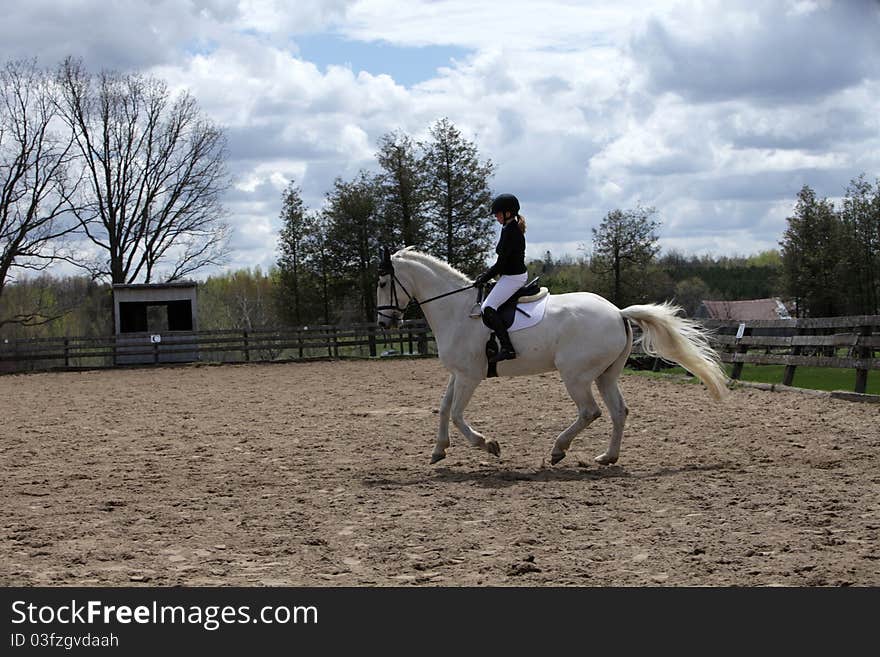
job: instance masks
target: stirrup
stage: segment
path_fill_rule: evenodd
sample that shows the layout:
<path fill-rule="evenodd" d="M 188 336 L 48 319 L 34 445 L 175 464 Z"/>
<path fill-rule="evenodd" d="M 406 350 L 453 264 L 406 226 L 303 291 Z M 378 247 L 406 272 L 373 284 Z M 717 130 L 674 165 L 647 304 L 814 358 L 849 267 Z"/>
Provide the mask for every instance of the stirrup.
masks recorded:
<path fill-rule="evenodd" d="M 517 356 L 515 351 L 511 349 L 511 350 L 502 347 L 489 361 L 495 363 L 506 360 L 511 360 L 516 359 Z"/>
<path fill-rule="evenodd" d="M 481 307 L 479 303 L 474 303 L 469 313 L 469 318 L 479 318 L 482 316 L 482 312 Z"/>

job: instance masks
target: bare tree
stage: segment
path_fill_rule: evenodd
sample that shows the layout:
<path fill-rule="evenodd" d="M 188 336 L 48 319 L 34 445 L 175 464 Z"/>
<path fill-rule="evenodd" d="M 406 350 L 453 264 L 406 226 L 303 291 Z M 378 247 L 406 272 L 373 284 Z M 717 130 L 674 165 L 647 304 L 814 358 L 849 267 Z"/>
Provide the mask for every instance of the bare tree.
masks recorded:
<path fill-rule="evenodd" d="M 70 137 L 66 130 L 59 130 L 50 76 L 36 67 L 35 62 L 15 61 L 6 64 L 0 71 L 0 297 L 14 269 L 41 270 L 63 255 L 59 249 L 59 240 L 78 226 L 65 211 L 76 182 L 69 177 L 68 170 L 73 151 Z M 4 320 L 31 325 L 55 319 L 40 306 Z"/>
<path fill-rule="evenodd" d="M 97 276 L 109 276 L 113 283 L 150 282 L 160 277 L 170 281 L 184 277 L 202 267 L 221 262 L 227 251 L 227 226 L 222 222 L 220 197 L 229 184 L 225 164 L 225 139 L 221 130 L 202 115 L 194 98 L 187 91 L 173 99 L 165 82 L 151 77 L 106 71 L 96 75 L 86 72 L 80 62 L 68 58 L 60 67 L 57 78 L 62 91 L 61 112 L 70 127 L 83 162 L 85 185 L 75 213 L 88 239 L 105 254 L 92 263 L 80 263 Z"/>

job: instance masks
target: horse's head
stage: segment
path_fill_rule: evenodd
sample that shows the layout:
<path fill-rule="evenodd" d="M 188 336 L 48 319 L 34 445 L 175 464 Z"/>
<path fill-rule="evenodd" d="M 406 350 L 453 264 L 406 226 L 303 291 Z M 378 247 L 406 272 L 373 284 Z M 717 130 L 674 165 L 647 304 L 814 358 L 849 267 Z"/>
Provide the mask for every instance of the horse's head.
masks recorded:
<path fill-rule="evenodd" d="M 377 289 L 377 321 L 379 326 L 384 329 L 398 324 L 402 317 L 406 307 L 412 298 L 400 282 L 394 269 L 389 250 L 386 247 L 383 251 L 383 256 L 378 269 L 379 277 Z"/>

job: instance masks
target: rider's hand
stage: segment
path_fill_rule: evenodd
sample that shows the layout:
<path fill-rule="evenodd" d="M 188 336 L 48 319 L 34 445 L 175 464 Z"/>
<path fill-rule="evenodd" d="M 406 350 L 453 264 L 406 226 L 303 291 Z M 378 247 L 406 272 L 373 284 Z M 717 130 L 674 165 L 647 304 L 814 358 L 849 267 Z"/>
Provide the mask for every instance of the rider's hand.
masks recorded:
<path fill-rule="evenodd" d="M 481 287 L 487 284 L 491 278 L 487 271 L 478 276 L 474 282 L 474 287 Z"/>

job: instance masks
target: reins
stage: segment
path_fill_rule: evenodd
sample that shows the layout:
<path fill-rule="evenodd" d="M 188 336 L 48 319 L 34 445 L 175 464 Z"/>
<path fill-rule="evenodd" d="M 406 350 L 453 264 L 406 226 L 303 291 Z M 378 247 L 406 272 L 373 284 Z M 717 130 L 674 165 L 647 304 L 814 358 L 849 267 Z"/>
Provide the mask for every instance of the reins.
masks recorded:
<path fill-rule="evenodd" d="M 377 311 L 378 315 L 387 319 L 394 319 L 396 318 L 380 311 L 387 310 L 393 310 L 402 314 L 412 305 L 419 307 L 427 303 L 455 294 L 475 288 L 475 284 L 471 284 L 465 287 L 457 289 L 420 301 L 410 294 L 404 285 L 398 278 L 391 262 L 390 258 L 379 267 L 380 276 L 391 275 L 391 302 L 396 305 L 389 305 L 377 306 Z M 403 308 L 399 307 L 398 297 L 395 284 L 399 285 L 409 299 L 408 303 Z"/>

